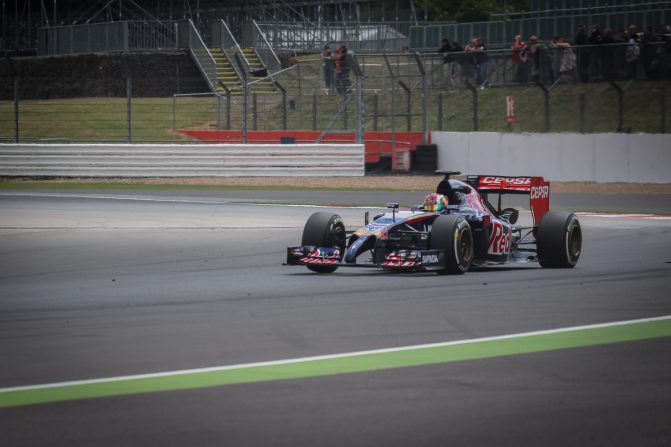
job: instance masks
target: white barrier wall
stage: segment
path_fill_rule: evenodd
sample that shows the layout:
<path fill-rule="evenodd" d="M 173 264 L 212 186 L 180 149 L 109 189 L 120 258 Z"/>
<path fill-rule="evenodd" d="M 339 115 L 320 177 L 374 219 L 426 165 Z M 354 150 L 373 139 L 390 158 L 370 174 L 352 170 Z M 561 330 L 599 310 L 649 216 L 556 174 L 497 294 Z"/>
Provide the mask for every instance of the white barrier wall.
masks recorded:
<path fill-rule="evenodd" d="M 75 177 L 191 177 L 248 176 L 361 176 L 365 175 L 364 144 L 287 144 L 265 145 L 213 144 L 188 145 L 173 144 L 0 144 L 0 176 L 52 176 Z"/>
<path fill-rule="evenodd" d="M 459 132 L 432 132 L 431 139 L 438 149 L 438 169 L 460 171 L 466 174 L 540 175 L 549 180 L 565 181 L 648 183 L 671 183 L 671 134 L 519 134 L 484 132 L 463 133 Z"/>

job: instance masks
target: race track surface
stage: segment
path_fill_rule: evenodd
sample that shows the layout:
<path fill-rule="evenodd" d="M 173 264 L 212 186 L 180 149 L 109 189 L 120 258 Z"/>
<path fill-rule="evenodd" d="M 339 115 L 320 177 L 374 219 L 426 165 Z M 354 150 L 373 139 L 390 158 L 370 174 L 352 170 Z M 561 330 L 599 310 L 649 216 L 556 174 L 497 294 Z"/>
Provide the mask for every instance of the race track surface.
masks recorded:
<path fill-rule="evenodd" d="M 580 216 L 584 234 L 583 253 L 576 269 L 548 270 L 533 264 L 468 272 L 462 276 L 388 273 L 365 269 L 341 269 L 331 275 L 318 275 L 300 267 L 282 267 L 287 246 L 299 244 L 305 219 L 317 208 L 287 206 L 283 203 L 348 203 L 364 207 L 334 209 L 351 229 L 362 224 L 365 207 L 375 203 L 421 201 L 422 193 L 400 199 L 355 193 L 287 192 L 259 196 L 249 192 L 1 191 L 0 204 L 0 446 L 230 445 L 329 446 L 543 445 L 663 446 L 671 444 L 671 337 L 648 330 L 621 340 L 609 333 L 611 323 L 671 316 L 671 222 L 668 218 Z M 487 355 L 484 341 L 465 344 L 466 359 L 444 360 L 413 367 L 413 354 L 402 360 L 408 364 L 381 369 L 383 363 L 370 362 L 362 372 L 339 372 L 329 358 L 314 361 L 327 371 L 279 380 L 279 366 L 249 382 L 259 363 L 384 349 L 382 361 L 396 354 L 394 348 L 522 334 L 525 353 L 506 353 L 506 342 L 495 338 Z M 47 391 L 29 388 L 37 403 L 10 404 L 8 388 L 188 370 L 189 381 L 198 376 L 194 369 L 247 364 L 230 384 L 213 386 L 202 383 L 172 391 L 148 392 L 153 376 L 135 392 L 113 392 L 106 397 L 47 400 Z M 620 199 L 618 212 L 671 214 L 666 195 L 653 204 Z M 564 348 L 553 347 L 555 334 L 543 339 L 537 332 L 604 324 L 604 328 L 573 331 Z M 599 196 L 577 199 L 564 196 L 556 205 L 566 209 L 599 210 Z"/>

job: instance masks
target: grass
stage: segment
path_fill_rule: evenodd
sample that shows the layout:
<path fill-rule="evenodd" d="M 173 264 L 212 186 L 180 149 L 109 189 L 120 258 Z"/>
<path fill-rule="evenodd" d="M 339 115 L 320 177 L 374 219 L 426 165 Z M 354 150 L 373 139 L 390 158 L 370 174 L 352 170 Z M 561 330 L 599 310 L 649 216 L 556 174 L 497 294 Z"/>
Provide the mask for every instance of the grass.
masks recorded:
<path fill-rule="evenodd" d="M 19 103 L 19 137 L 25 141 L 44 140 L 71 142 L 128 142 L 127 102 L 125 98 L 75 98 L 46 100 L 24 100 Z M 191 141 L 179 129 L 225 129 L 229 118 L 232 129 L 240 130 L 243 126 L 243 98 L 233 97 L 230 106 L 224 97 L 219 103 L 215 97 L 181 97 L 174 98 L 133 98 L 131 102 L 131 142 L 180 142 Z M 550 90 L 549 105 L 550 131 L 555 132 L 615 132 L 619 126 L 619 107 L 617 91 L 608 83 L 557 85 Z M 392 102 L 391 83 L 383 78 L 376 78 L 373 71 L 381 69 L 370 61 L 364 96 L 365 129 L 391 131 L 422 130 L 422 100 L 417 78 L 410 74 L 403 78 L 406 85 L 415 86 L 409 98 L 400 87 L 396 88 L 395 100 L 397 113 L 393 123 L 391 114 Z M 496 87 L 478 91 L 478 131 L 508 132 L 508 125 L 505 119 L 506 95 L 515 96 L 516 122 L 511 130 L 516 133 L 543 132 L 545 128 L 545 109 L 543 92 L 539 87 L 527 86 Z M 319 87 L 319 66 L 311 72 L 304 67 L 301 73 L 293 70 L 284 73 L 279 80 L 288 92 L 286 117 L 288 129 L 323 130 L 332 120 L 341 105 L 342 96 L 327 96 Z M 633 132 L 658 133 L 671 128 L 668 97 L 671 90 L 671 81 L 618 83 L 624 90 L 624 126 Z M 469 90 L 450 91 L 439 87 L 435 79 L 428 94 L 428 122 L 430 130 L 473 131 L 473 95 Z M 255 103 L 250 97 L 248 108 L 248 130 L 282 130 L 284 114 L 281 94 L 257 96 Z M 0 100 L 0 138 L 10 140 L 15 137 L 14 102 Z M 355 104 L 352 100 L 346 111 L 333 120 L 332 130 L 353 130 L 355 117 Z M 409 124 L 405 115 L 408 98 L 412 116 Z M 584 98 L 584 112 L 581 114 L 580 97 Z M 372 117 L 376 107 L 380 116 Z M 442 115 L 438 114 L 442 102 Z"/>

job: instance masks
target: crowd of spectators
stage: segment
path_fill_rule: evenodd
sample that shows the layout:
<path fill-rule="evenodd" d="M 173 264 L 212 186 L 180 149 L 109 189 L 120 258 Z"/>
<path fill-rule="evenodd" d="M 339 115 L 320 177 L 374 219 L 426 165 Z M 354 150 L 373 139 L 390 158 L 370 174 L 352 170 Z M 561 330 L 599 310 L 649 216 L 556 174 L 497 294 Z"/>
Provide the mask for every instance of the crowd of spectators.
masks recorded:
<path fill-rule="evenodd" d="M 531 35 L 526 43 L 521 35 L 514 36 L 512 45 L 506 50 L 487 51 L 484 39 L 479 36 L 473 37 L 464 49 L 457 43 L 444 38 L 438 52 L 443 59 L 446 74 L 451 77 L 450 83 L 472 79 L 477 87 L 484 88 L 489 84 L 489 61 L 493 55 L 508 58 L 511 53 L 512 69 L 507 80 L 518 83 L 539 82 L 543 84 L 589 82 L 638 79 L 671 79 L 671 31 L 667 25 L 661 25 L 656 33 L 651 26 L 647 26 L 640 32 L 635 24 L 616 32 L 609 28 L 602 29 L 595 23 L 588 32 L 587 25 L 581 25 L 571 41 L 557 35 L 548 40 L 542 40 L 539 36 Z"/>

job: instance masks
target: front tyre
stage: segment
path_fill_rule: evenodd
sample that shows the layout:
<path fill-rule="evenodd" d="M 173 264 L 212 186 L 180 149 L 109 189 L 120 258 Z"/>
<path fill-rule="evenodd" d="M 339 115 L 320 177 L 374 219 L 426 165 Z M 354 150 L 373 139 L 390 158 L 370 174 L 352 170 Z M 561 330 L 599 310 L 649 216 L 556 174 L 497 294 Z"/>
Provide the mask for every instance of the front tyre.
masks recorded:
<path fill-rule="evenodd" d="M 562 211 L 547 212 L 542 218 L 537 231 L 537 246 L 539 263 L 544 268 L 572 268 L 576 265 L 581 253 L 582 239 L 581 226 L 575 214 Z"/>
<path fill-rule="evenodd" d="M 464 217 L 455 215 L 441 215 L 433 222 L 430 236 L 429 245 L 429 249 L 437 249 L 445 251 L 445 270 L 439 273 L 462 274 L 469 269 L 474 256 L 474 243 L 472 233 L 470 226 Z"/>
<path fill-rule="evenodd" d="M 317 212 L 312 214 L 306 223 L 304 228 L 301 245 L 334 248 L 339 249 L 344 254 L 346 239 L 345 227 L 341 217 L 336 214 L 325 212 Z M 307 269 L 320 273 L 331 273 L 337 270 L 337 266 L 327 265 L 307 265 Z"/>

